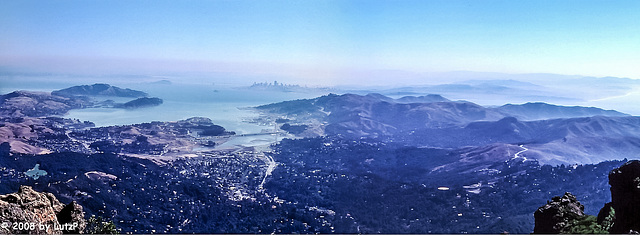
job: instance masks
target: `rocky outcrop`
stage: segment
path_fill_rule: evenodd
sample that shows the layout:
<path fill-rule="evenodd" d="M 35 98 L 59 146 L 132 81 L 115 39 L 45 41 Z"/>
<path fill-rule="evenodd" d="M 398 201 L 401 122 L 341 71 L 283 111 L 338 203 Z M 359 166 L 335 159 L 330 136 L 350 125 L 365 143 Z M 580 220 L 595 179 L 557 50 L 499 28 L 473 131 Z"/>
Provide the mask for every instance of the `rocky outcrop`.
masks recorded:
<path fill-rule="evenodd" d="M 557 196 L 551 199 L 552 201 L 541 207 L 534 213 L 535 223 L 534 233 L 543 234 L 548 234 L 559 233 L 575 220 L 584 216 L 584 206 L 577 200 L 575 196 L 567 192 L 561 197 Z"/>
<path fill-rule="evenodd" d="M 617 234 L 635 232 L 640 231 L 640 161 L 634 160 L 626 163 L 622 166 L 609 172 L 609 184 L 611 185 L 612 207 L 615 212 L 615 220 L 610 232 Z"/>
<path fill-rule="evenodd" d="M 612 201 L 604 205 L 597 216 L 597 220 L 593 220 L 594 216 L 586 216 L 583 212 L 583 207 L 572 194 L 566 193 L 562 198 L 558 197 L 554 197 L 552 202 L 548 202 L 547 205 L 540 207 L 535 213 L 535 224 L 534 233 L 571 233 L 577 231 L 580 233 L 604 233 L 608 232 L 614 234 L 637 234 L 640 229 L 640 161 L 636 160 L 632 160 L 613 170 L 609 174 L 609 181 Z"/>
<path fill-rule="evenodd" d="M 74 202 L 66 205 L 58 201 L 54 195 L 50 193 L 41 193 L 34 190 L 28 186 L 21 186 L 18 192 L 4 195 L 0 195 L 0 234 L 21 233 L 44 234 L 80 233 L 84 230 L 86 223 L 82 206 Z"/>
<path fill-rule="evenodd" d="M 604 207 L 600 210 L 597 216 L 597 224 L 600 224 L 603 228 L 603 229 L 608 231 L 612 229 L 611 228 L 614 222 L 615 218 L 615 212 L 613 209 L 613 203 L 611 202 L 607 202 L 609 203 L 605 203 Z"/>

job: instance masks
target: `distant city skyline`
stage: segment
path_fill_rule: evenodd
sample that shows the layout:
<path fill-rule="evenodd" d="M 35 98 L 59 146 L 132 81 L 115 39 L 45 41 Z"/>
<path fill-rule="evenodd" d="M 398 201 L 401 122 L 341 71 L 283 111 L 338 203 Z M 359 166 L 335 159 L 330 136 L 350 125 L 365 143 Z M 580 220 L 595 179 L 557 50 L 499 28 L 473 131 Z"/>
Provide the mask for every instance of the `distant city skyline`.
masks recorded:
<path fill-rule="evenodd" d="M 403 83 L 421 82 L 422 74 L 452 71 L 468 71 L 510 73 L 548 73 L 590 76 L 610 76 L 640 79 L 640 13 L 640 1 L 459 1 L 455 0 L 439 1 L 33 1 L 1 1 L 0 6 L 0 70 L 10 71 L 67 73 L 164 75 L 169 74 L 234 74 L 257 81 L 296 80 L 301 84 L 337 84 L 367 82 L 370 77 L 378 83 L 385 83 L 381 75 Z"/>

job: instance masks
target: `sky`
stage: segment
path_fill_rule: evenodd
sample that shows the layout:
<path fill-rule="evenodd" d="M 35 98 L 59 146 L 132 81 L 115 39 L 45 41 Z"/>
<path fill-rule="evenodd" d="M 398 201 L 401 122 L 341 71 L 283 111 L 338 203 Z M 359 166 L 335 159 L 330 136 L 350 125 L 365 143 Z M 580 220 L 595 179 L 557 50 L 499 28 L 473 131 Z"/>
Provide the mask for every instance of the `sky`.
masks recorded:
<path fill-rule="evenodd" d="M 548 0 L 490 0 L 350 1 L 346 0 L 300 1 L 252 1 L 234 0 L 134 1 L 0 0 L 0 70 L 28 72 L 165 75 L 170 74 L 233 74 L 245 78 L 288 78 L 311 84 L 366 83 L 368 78 L 384 77 L 391 81 L 414 82 L 427 72 L 468 71 L 510 73 L 548 73 L 602 77 L 611 76 L 640 79 L 640 1 Z"/>

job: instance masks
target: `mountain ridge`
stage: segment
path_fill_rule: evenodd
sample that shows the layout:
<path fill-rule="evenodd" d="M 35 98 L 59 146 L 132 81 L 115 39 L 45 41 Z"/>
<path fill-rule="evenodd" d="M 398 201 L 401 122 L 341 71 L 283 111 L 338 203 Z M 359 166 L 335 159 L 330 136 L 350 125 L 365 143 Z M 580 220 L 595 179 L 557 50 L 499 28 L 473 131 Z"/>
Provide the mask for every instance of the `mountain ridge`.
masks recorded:
<path fill-rule="evenodd" d="M 311 99 L 305 99 L 269 104 L 256 107 L 259 111 L 293 117 L 302 121 L 309 119 L 315 119 L 327 123 L 325 130 L 329 130 L 328 134 L 337 134 L 338 132 L 332 130 L 345 128 L 352 132 L 364 136 L 382 136 L 389 135 L 393 132 L 409 131 L 424 128 L 438 128 L 461 127 L 473 122 L 484 121 L 496 121 L 508 117 L 514 117 L 523 121 L 569 118 L 588 117 L 600 115 L 619 117 L 631 116 L 612 110 L 605 110 L 593 107 L 567 106 L 554 105 L 543 103 L 530 103 L 519 105 L 508 104 L 497 108 L 484 107 L 468 101 L 451 101 L 439 95 L 434 95 L 417 97 L 413 96 L 406 96 L 398 99 L 394 99 L 377 93 L 371 93 L 367 95 L 345 94 L 341 95 L 331 94 Z"/>
<path fill-rule="evenodd" d="M 517 110 L 484 107 L 467 101 L 454 101 L 415 103 L 399 103 L 393 99 L 376 93 L 367 95 L 346 94 L 342 95 L 331 94 L 317 98 L 282 102 L 256 107 L 260 111 L 292 120 L 292 124 L 304 125 L 309 127 L 297 134 L 305 137 L 322 135 L 347 137 L 356 139 L 369 138 L 387 141 L 395 141 L 417 146 L 442 148 L 479 147 L 499 143 L 515 145 L 527 145 L 530 151 L 526 153 L 530 158 L 534 158 L 545 164 L 595 163 L 606 160 L 617 159 L 622 155 L 640 152 L 640 118 L 616 112 L 590 107 L 562 106 L 539 103 L 503 106 L 513 108 Z M 555 118 L 539 120 L 535 110 L 549 110 L 546 115 Z M 607 117 L 600 114 L 612 114 Z"/>
<path fill-rule="evenodd" d="M 572 106 L 563 106 L 550 104 L 542 102 L 529 102 L 527 103 L 518 105 L 514 104 L 508 104 L 495 108 L 499 111 L 522 120 L 538 120 L 562 118 L 573 117 L 607 116 L 631 116 L 614 110 L 606 110 L 594 107 Z"/>

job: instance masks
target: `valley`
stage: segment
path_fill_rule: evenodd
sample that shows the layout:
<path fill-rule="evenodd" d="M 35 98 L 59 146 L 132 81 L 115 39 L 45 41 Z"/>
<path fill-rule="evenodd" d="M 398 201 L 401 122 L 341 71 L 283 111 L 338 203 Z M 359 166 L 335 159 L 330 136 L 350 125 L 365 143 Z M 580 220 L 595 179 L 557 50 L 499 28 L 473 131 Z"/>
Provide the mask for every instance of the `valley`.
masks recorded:
<path fill-rule="evenodd" d="M 51 192 L 64 203 L 76 200 L 87 213 L 112 220 L 123 232 L 140 233 L 496 233 L 504 232 L 529 233 L 533 228 L 533 211 L 551 197 L 569 191 L 575 194 L 591 215 L 610 199 L 606 185 L 607 173 L 627 160 L 637 158 L 640 151 L 640 118 L 611 110 L 532 103 L 497 107 L 486 107 L 466 101 L 453 101 L 438 95 L 410 96 L 394 98 L 379 94 L 330 94 L 308 99 L 298 99 L 245 108 L 256 113 L 236 125 L 255 125 L 260 132 L 235 132 L 206 117 L 193 117 L 171 121 L 153 121 L 123 125 L 97 126 L 89 120 L 76 120 L 63 117 L 68 111 L 90 108 L 96 103 L 93 96 L 59 96 L 54 93 L 22 92 L 2 95 L 0 127 L 0 171 L 1 193 L 12 192 L 26 184 L 37 190 Z M 143 95 L 135 90 L 109 88 L 108 95 L 123 91 Z M 166 102 L 142 109 L 153 110 L 163 106 Z M 85 93 L 93 86 L 80 86 Z"/>
<path fill-rule="evenodd" d="M 258 1 L 236 0 L 146 1 L 128 0 L 96 1 L 6 0 L 0 6 L 0 234 L 488 234 L 640 234 L 640 5 L 640 1 L 483 1 L 471 0 L 423 1 Z"/>

